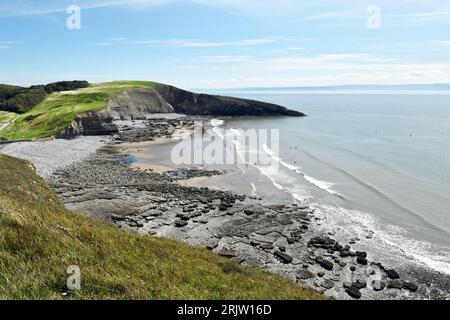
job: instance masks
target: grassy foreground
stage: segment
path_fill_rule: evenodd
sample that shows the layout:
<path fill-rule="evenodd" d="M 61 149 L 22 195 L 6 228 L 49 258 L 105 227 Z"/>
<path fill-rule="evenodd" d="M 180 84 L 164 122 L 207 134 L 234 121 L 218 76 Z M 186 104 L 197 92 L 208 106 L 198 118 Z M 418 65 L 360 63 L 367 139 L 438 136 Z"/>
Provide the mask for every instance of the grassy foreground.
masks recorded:
<path fill-rule="evenodd" d="M 76 117 L 80 113 L 103 109 L 111 96 L 125 91 L 131 88 L 153 87 L 156 82 L 136 81 L 116 81 L 113 82 L 94 84 L 89 87 L 72 91 L 60 92 L 56 92 L 49 95 L 40 103 L 29 111 L 18 116 L 12 124 L 0 131 L 0 138 L 11 140 L 29 139 L 53 136 L 69 125 Z"/>
<path fill-rule="evenodd" d="M 234 262 L 216 255 L 204 249 L 194 248 L 178 242 L 160 238 L 144 237 L 124 232 L 111 225 L 66 210 L 51 190 L 35 172 L 34 167 L 28 162 L 0 155 L 0 299 L 62 299 L 66 298 L 83 299 L 324 299 L 324 297 L 270 273 L 243 267 Z M 82 289 L 66 296 L 67 268 L 72 264 L 81 268 Z"/>

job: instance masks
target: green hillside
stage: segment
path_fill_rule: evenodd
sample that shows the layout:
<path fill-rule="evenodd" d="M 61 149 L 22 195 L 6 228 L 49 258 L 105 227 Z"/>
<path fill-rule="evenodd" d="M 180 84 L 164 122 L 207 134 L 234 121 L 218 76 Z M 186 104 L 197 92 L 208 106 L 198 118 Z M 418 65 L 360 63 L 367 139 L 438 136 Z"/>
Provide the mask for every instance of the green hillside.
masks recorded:
<path fill-rule="evenodd" d="M 30 163 L 10 157 L 0 155 L 0 265 L 0 299 L 209 299 L 322 299 L 324 297 L 270 273 L 243 267 L 232 261 L 218 256 L 204 249 L 194 248 L 178 242 L 160 238 L 144 237 L 124 232 L 112 225 L 94 220 L 82 214 L 75 214 L 65 209 L 51 190 L 37 174 Z M 69 293 L 66 287 L 67 267 L 71 265 L 78 265 L 81 270 L 82 290 Z"/>
<path fill-rule="evenodd" d="M 101 109 L 105 107 L 109 98 L 113 95 L 123 92 L 131 88 L 151 87 L 157 84 L 155 82 L 135 81 L 115 81 L 115 82 L 92 84 L 88 88 L 84 88 L 73 91 L 55 92 L 46 96 L 44 100 L 29 111 L 19 115 L 12 124 L 0 131 L 0 139 L 14 140 L 40 138 L 52 136 L 56 134 L 69 125 L 76 117 L 80 113 Z"/>

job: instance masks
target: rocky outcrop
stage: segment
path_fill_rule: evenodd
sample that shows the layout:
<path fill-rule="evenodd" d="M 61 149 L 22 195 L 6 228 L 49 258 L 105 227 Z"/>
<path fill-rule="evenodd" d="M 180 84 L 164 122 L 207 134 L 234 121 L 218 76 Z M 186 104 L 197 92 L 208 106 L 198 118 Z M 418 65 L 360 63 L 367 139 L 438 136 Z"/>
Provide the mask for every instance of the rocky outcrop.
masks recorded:
<path fill-rule="evenodd" d="M 132 89 L 112 97 L 109 101 L 106 109 L 101 111 L 102 114 L 115 120 L 122 120 L 145 119 L 151 114 L 156 113 L 173 113 L 174 109 L 159 93 L 155 88 L 140 88 L 136 89 Z"/>
<path fill-rule="evenodd" d="M 156 86 L 156 89 L 159 93 L 169 104 L 173 106 L 175 112 L 180 114 L 210 116 L 306 116 L 302 113 L 297 111 L 290 110 L 284 107 L 274 104 L 230 97 L 202 94 L 198 94 L 180 89 L 170 86 L 161 84 Z"/>
<path fill-rule="evenodd" d="M 109 135 L 118 132 L 118 129 L 113 120 L 146 120 L 151 114 L 160 113 L 175 113 L 188 115 L 211 116 L 305 116 L 301 112 L 290 110 L 282 106 L 258 101 L 194 93 L 163 84 L 159 84 L 153 87 L 129 89 L 110 98 L 105 109 L 90 112 L 79 115 L 70 125 L 57 135 L 58 138 L 72 138 L 79 135 Z"/>
<path fill-rule="evenodd" d="M 79 114 L 76 118 L 71 124 L 56 135 L 56 138 L 67 139 L 72 139 L 78 136 L 83 135 L 88 136 L 105 135 L 109 135 L 113 134 L 118 133 L 118 128 L 113 122 L 112 117 L 99 112 L 90 112 L 88 113 Z"/>

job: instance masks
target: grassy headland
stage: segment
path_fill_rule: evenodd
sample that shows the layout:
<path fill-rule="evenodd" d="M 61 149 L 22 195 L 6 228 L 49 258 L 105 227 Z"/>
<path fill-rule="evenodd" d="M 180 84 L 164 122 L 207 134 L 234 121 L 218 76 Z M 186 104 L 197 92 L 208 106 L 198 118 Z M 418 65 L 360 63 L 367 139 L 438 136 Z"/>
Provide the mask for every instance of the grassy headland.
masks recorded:
<path fill-rule="evenodd" d="M 204 249 L 196 248 L 174 241 L 160 238 L 144 237 L 124 232 L 109 224 L 94 220 L 82 214 L 76 214 L 66 210 L 49 187 L 36 173 L 32 165 L 28 162 L 6 156 L 0 155 L 0 265 L 0 299 L 63 299 L 66 292 L 67 266 L 76 265 L 81 268 L 82 289 L 65 297 L 77 299 L 323 299 L 324 297 L 270 273 L 243 267 L 232 261 L 218 256 Z"/>
<path fill-rule="evenodd" d="M 80 113 L 103 109 L 106 107 L 108 100 L 111 96 L 125 91 L 132 88 L 142 88 L 155 86 L 156 82 L 136 81 L 116 81 L 105 83 L 93 84 L 88 87 L 72 91 L 56 92 L 46 96 L 44 100 L 28 111 L 19 115 L 10 125 L 0 131 L 0 138 L 11 140 L 30 139 L 48 137 L 56 134 L 69 125 L 76 117 Z"/>

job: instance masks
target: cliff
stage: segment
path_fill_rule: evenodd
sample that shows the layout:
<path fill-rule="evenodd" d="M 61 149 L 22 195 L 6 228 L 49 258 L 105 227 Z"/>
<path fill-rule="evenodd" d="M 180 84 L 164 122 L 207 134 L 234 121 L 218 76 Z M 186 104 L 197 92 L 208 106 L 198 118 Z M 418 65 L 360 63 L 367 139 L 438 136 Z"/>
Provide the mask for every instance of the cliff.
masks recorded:
<path fill-rule="evenodd" d="M 176 87 L 160 84 L 155 87 L 158 92 L 174 109 L 176 113 L 191 115 L 216 116 L 306 116 L 302 113 L 297 111 L 290 110 L 284 107 L 277 105 L 258 101 L 242 99 L 230 97 L 202 94 L 198 94 L 176 88 Z"/>
<path fill-rule="evenodd" d="M 31 107 L 36 101 L 30 101 L 19 95 L 14 97 L 18 88 L 10 86 L 2 86 L 3 98 L 7 100 L 20 98 L 24 112 L 19 114 L 9 123 L 0 129 L 0 139 L 9 140 L 17 140 L 41 138 L 54 136 L 64 138 L 70 138 L 80 135 L 107 135 L 117 132 L 117 128 L 114 124 L 114 120 L 131 120 L 146 119 L 153 113 L 174 113 L 190 115 L 221 117 L 253 116 L 257 117 L 276 116 L 305 116 L 300 112 L 291 110 L 279 105 L 257 101 L 221 96 L 194 93 L 171 86 L 154 82 L 138 81 L 119 81 L 104 83 L 92 84 L 82 81 L 53 83 L 46 86 L 46 90 L 53 93 L 47 94 L 43 86 L 40 88 L 45 96 L 38 105 Z"/>

